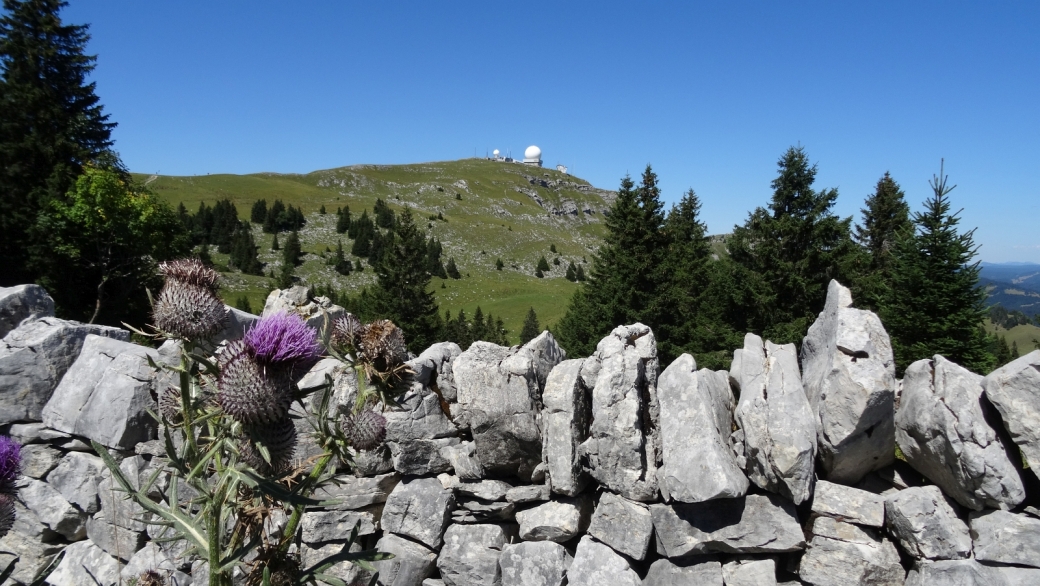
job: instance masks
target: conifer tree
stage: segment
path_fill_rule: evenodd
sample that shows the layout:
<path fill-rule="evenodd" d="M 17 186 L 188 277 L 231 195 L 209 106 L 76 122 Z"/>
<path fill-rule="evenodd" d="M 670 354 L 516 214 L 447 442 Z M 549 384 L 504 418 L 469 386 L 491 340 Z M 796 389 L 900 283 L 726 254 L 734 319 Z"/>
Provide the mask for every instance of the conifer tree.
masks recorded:
<path fill-rule="evenodd" d="M 456 280 L 461 279 L 461 274 L 456 264 L 454 257 L 449 257 L 449 259 L 445 269 L 447 276 L 451 278 Z"/>
<path fill-rule="evenodd" d="M 325 215 L 326 213 L 326 209 L 324 205 L 325 204 L 322 204 L 319 209 L 319 214 L 321 215 Z"/>
<path fill-rule="evenodd" d="M 478 305 L 475 311 L 471 327 L 472 337 L 473 341 L 492 341 L 488 339 L 488 325 L 485 319 L 481 307 Z"/>
<path fill-rule="evenodd" d="M 374 293 L 375 299 L 374 308 L 380 316 L 391 320 L 403 330 L 410 350 L 418 353 L 437 341 L 436 337 L 441 331 L 440 316 L 434 295 L 429 289 L 431 278 L 427 270 L 427 256 L 426 239 L 416 226 L 410 209 L 406 208 L 397 219 L 394 230 L 389 233 L 390 237 L 383 260 L 376 267 L 378 282 Z"/>
<path fill-rule="evenodd" d="M 247 274 L 256 275 L 262 275 L 263 264 L 259 261 L 257 248 L 249 223 L 241 222 L 233 237 L 230 255 L 229 264 Z"/>
<path fill-rule="evenodd" d="M 537 263 L 537 270 L 540 272 L 548 272 L 550 269 L 549 265 L 546 259 L 543 254 L 539 259 Z"/>
<path fill-rule="evenodd" d="M 287 239 L 282 251 L 284 263 L 294 267 L 300 264 L 302 253 L 301 245 L 297 231 L 292 231 Z"/>
<path fill-rule="evenodd" d="M 857 306 L 875 309 L 880 305 L 882 297 L 890 280 L 891 258 L 893 249 L 898 236 L 911 228 L 909 207 L 904 198 L 904 193 L 887 171 L 878 181 L 874 193 L 868 197 L 862 210 L 863 224 L 855 226 L 854 238 L 869 256 L 868 264 L 856 287 Z"/>
<path fill-rule="evenodd" d="M 118 159 L 109 150 L 112 145 L 111 132 L 114 127 L 95 93 L 96 83 L 87 81 L 97 57 L 84 54 L 89 40 L 88 25 L 64 25 L 58 13 L 67 4 L 59 0 L 4 0 L 3 14 L 0 18 L 0 260 L 0 287 L 35 281 L 46 267 L 53 267 L 55 260 L 48 234 L 34 231 L 39 213 L 52 200 L 63 201 L 88 162 L 103 167 L 118 167 Z M 81 269 L 72 263 L 64 269 L 72 273 Z"/>
<path fill-rule="evenodd" d="M 576 272 L 576 282 L 586 282 L 586 276 L 582 265 L 578 264 Z"/>
<path fill-rule="evenodd" d="M 342 240 L 338 240 L 334 256 L 331 260 L 335 271 L 342 275 L 349 275 L 353 269 L 351 261 L 345 258 L 344 252 L 342 244 Z"/>
<path fill-rule="evenodd" d="M 251 209 L 251 213 L 250 220 L 254 223 L 262 225 L 264 224 L 267 218 L 267 204 L 265 199 L 260 199 L 255 202 Z"/>
<path fill-rule="evenodd" d="M 524 321 L 520 335 L 521 344 L 525 344 L 539 335 L 542 330 L 535 311 L 533 307 L 530 307 Z"/>
<path fill-rule="evenodd" d="M 496 265 L 496 270 L 500 271 L 503 270 L 504 265 L 503 261 L 499 258 L 496 260 L 495 267 Z"/>
<path fill-rule="evenodd" d="M 568 266 L 565 276 L 566 279 L 573 282 L 577 280 L 577 275 L 576 268 L 572 260 Z"/>
<path fill-rule="evenodd" d="M 278 239 L 278 233 L 276 232 L 273 237 L 271 249 L 272 251 L 276 251 L 280 250 L 280 247 Z"/>
<path fill-rule="evenodd" d="M 734 328 L 757 332 L 777 343 L 800 342 L 809 326 L 823 307 L 828 283 L 832 279 L 846 282 L 851 274 L 857 251 L 850 235 L 851 218 L 840 219 L 831 212 L 838 195 L 837 189 L 813 190 L 817 170 L 802 147 L 790 147 L 778 162 L 779 175 L 772 183 L 774 194 L 767 208 L 760 207 L 751 213 L 743 226 L 736 226 L 728 244 L 731 258 L 742 270 L 737 282 L 745 288 L 744 296 L 747 303 L 747 323 L 733 324 Z"/>
<path fill-rule="evenodd" d="M 986 336 L 982 327 L 985 317 L 985 290 L 979 284 L 979 263 L 974 260 L 978 250 L 973 240 L 974 229 L 963 233 L 958 232 L 959 212 L 951 213 L 949 194 L 956 186 L 948 186 L 943 166 L 930 183 L 934 195 L 925 202 L 925 210 L 912 215 L 913 229 L 898 239 L 892 255 L 891 284 L 881 309 L 882 320 L 891 338 L 898 372 L 902 373 L 912 362 L 938 354 L 975 372 L 986 373 L 995 360 L 987 348 Z"/>

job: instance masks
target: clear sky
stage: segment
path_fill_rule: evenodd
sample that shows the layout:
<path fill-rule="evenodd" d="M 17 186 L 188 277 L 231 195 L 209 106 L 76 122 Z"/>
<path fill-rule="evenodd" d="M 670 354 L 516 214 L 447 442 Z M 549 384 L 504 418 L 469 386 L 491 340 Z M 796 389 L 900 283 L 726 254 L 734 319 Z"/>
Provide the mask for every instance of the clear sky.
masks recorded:
<path fill-rule="evenodd" d="M 839 188 L 838 214 L 858 216 L 864 200 L 886 169 L 903 187 L 914 210 L 930 194 L 928 182 L 944 157 L 964 227 L 974 227 L 983 261 L 1040 261 L 1040 3 L 1036 2 L 647 2 L 187 2 L 76 0 L 62 14 L 67 23 L 90 23 L 98 94 L 116 123 L 116 147 L 132 171 L 178 175 L 214 173 L 302 172 L 360 163 L 408 163 L 478 156 L 497 148 L 519 157 L 528 144 L 541 146 L 546 164 L 562 163 L 597 186 L 614 189 L 627 172 L 637 177 L 648 162 L 658 172 L 666 200 L 673 203 L 690 186 L 699 194 L 710 233 L 728 232 L 755 207 L 768 203 L 778 158 L 790 145 L 801 144 L 819 167 L 816 186 Z"/>

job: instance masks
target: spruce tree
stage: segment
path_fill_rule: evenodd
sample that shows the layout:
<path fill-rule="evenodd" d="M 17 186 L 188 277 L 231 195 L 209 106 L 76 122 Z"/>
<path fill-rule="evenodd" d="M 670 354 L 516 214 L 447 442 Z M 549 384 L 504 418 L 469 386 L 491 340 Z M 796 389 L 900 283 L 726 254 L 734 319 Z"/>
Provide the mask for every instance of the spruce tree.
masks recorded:
<path fill-rule="evenodd" d="M 569 281 L 573 282 L 577 280 L 577 275 L 576 268 L 572 260 L 568 266 L 566 271 L 565 278 Z"/>
<path fill-rule="evenodd" d="M 248 223 L 241 222 L 233 237 L 230 255 L 229 264 L 247 274 L 262 275 L 263 264 L 259 261 L 257 246 L 252 235 L 252 231 Z"/>
<path fill-rule="evenodd" d="M 353 269 L 351 261 L 345 258 L 344 252 L 341 239 L 337 241 L 337 246 L 334 257 L 332 258 L 334 270 L 341 275 L 349 275 Z"/>
<path fill-rule="evenodd" d="M 267 204 L 265 199 L 260 199 L 255 202 L 251 209 L 251 213 L 250 218 L 251 222 L 262 225 L 265 223 L 267 216 Z"/>
<path fill-rule="evenodd" d="M 541 256 L 537 263 L 537 270 L 541 272 L 548 272 L 550 269 L 549 265 L 545 257 Z"/>
<path fill-rule="evenodd" d="M 520 335 L 521 344 L 525 344 L 539 335 L 542 330 L 535 311 L 533 307 L 530 307 L 524 321 Z"/>
<path fill-rule="evenodd" d="M 445 269 L 447 276 L 453 279 L 457 280 L 462 278 L 461 274 L 456 264 L 454 257 L 449 257 L 449 259 Z"/>
<path fill-rule="evenodd" d="M 31 253 L 48 266 L 54 265 L 51 253 L 47 234 L 33 231 L 39 213 L 50 200 L 63 200 L 89 161 L 105 167 L 104 159 L 118 161 L 109 151 L 112 145 L 111 132 L 115 125 L 104 112 L 95 91 L 96 83 L 87 81 L 97 57 L 84 54 L 89 38 L 87 25 L 65 25 L 58 14 L 67 3 L 57 0 L 4 0 L 4 10 L 0 22 L 0 141 L 0 260 L 0 287 L 35 281 L 44 267 L 32 267 Z M 77 265 L 71 264 L 65 270 L 78 271 Z"/>
<path fill-rule="evenodd" d="M 297 231 L 292 231 L 286 241 L 282 251 L 283 257 L 283 263 L 294 267 L 301 263 L 302 252 L 300 240 Z"/>
<path fill-rule="evenodd" d="M 273 237 L 271 249 L 273 251 L 279 251 L 280 247 L 278 239 L 278 233 L 276 232 Z"/>
<path fill-rule="evenodd" d="M 504 265 L 503 261 L 499 258 L 498 257 L 495 264 L 496 270 L 500 271 L 503 269 Z"/>
<path fill-rule="evenodd" d="M 427 250 L 425 237 L 416 226 L 410 209 L 406 208 L 397 219 L 382 261 L 376 267 L 378 281 L 376 286 L 374 307 L 381 317 L 389 319 L 402 328 L 410 350 L 418 354 L 436 341 L 441 329 L 440 317 L 434 295 L 429 289 L 431 278 L 427 270 Z"/>
<path fill-rule="evenodd" d="M 735 329 L 755 331 L 777 343 L 799 342 L 823 306 L 829 280 L 848 281 L 857 252 L 850 235 L 851 218 L 841 219 L 831 212 L 838 195 L 837 189 L 813 190 L 817 170 L 802 147 L 790 147 L 778 161 L 779 176 L 771 182 L 774 193 L 767 208 L 760 207 L 750 214 L 744 225 L 735 227 L 728 244 L 731 257 L 743 271 L 737 280 L 745 289 L 744 295 L 748 303 L 747 323 L 732 324 Z"/>
<path fill-rule="evenodd" d="M 579 264 L 577 267 L 576 276 L 576 282 L 586 282 L 586 277 L 583 266 Z"/>
<path fill-rule="evenodd" d="M 912 362 L 939 354 L 950 360 L 978 373 L 986 373 L 995 361 L 988 349 L 984 329 L 986 291 L 979 284 L 979 263 L 974 260 L 978 250 L 973 240 L 974 229 L 963 233 L 958 232 L 959 212 L 951 213 L 949 194 L 956 186 L 948 186 L 943 166 L 930 183 L 933 194 L 925 203 L 925 210 L 912 215 L 913 230 L 905 232 L 897 241 L 892 255 L 891 284 L 881 309 L 882 320 L 891 338 L 898 372 L 902 373 Z"/>
<path fill-rule="evenodd" d="M 903 192 L 887 171 L 878 181 L 874 193 L 868 197 L 862 210 L 863 224 L 855 226 L 854 238 L 869 256 L 869 263 L 855 288 L 855 297 L 858 306 L 876 309 L 880 304 L 890 278 L 892 252 L 898 237 L 911 228 L 909 207 L 905 200 Z"/>
<path fill-rule="evenodd" d="M 320 215 L 325 215 L 326 213 L 326 209 L 323 203 L 320 207 L 319 212 Z"/>

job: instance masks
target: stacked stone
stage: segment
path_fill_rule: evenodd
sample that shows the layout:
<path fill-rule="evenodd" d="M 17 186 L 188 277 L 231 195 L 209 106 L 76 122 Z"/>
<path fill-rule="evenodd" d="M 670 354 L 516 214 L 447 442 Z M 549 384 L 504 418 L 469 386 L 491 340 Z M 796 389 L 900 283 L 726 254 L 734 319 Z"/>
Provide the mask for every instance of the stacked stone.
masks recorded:
<path fill-rule="evenodd" d="M 305 512 L 300 553 L 305 566 L 340 548 L 359 521 L 361 544 L 396 556 L 376 564 L 379 583 L 387 586 L 712 585 L 984 584 L 990 586 L 1040 583 L 1040 511 L 1026 490 L 1040 464 L 1040 350 L 980 378 L 940 356 L 914 363 L 897 381 L 889 338 L 874 313 L 853 308 L 849 290 L 832 281 L 825 306 L 799 351 L 748 333 L 728 372 L 698 369 L 694 357 L 684 354 L 668 365 L 659 365 L 654 334 L 645 324 L 622 325 L 606 335 L 590 358 L 568 359 L 548 331 L 523 346 L 507 348 L 478 341 L 465 351 L 451 343 L 436 344 L 411 361 L 413 385 L 397 403 L 386 406 L 386 446 L 357 454 L 356 467 L 316 497 L 338 504 Z M 151 352 L 119 341 L 117 331 L 108 340 L 87 335 L 68 361 L 76 375 L 50 374 L 60 405 L 43 402 L 41 424 L 19 414 L 9 431 L 30 444 L 23 503 L 50 498 L 55 504 L 19 507 L 22 536 L 35 535 L 35 560 L 66 546 L 66 558 L 51 584 L 83 583 L 76 567 L 116 579 L 117 557 L 133 569 L 160 568 L 186 585 L 202 566 L 160 539 L 158 530 L 137 523 L 142 511 L 111 494 L 111 481 L 80 438 L 92 438 L 121 451 L 123 472 L 139 482 L 150 472 L 154 431 L 126 414 L 126 425 L 105 422 L 103 430 L 77 420 L 92 413 L 90 387 L 107 375 L 105 388 L 137 388 L 116 376 Z M 358 389 L 335 361 L 322 361 L 300 384 L 321 383 L 327 374 L 337 380 L 335 402 L 349 405 Z M 340 565 L 332 572 L 346 583 L 367 583 L 372 577 L 354 566 Z M 89 484 L 60 479 L 97 477 L 93 502 Z M 302 442 L 298 457 L 315 448 Z M 132 380 L 151 380 L 134 370 Z"/>

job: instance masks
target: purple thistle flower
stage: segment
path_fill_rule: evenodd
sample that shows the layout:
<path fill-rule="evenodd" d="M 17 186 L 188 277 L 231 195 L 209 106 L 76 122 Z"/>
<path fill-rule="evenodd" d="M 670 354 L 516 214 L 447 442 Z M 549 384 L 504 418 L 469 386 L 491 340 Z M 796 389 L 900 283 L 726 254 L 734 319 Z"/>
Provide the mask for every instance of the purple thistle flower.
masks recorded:
<path fill-rule="evenodd" d="M 0 436 L 0 491 L 11 490 L 21 470 L 21 463 L 20 444 L 9 436 Z"/>
<path fill-rule="evenodd" d="M 298 369 L 309 369 L 319 358 L 322 350 L 317 339 L 316 331 L 305 323 L 298 315 L 279 312 L 262 318 L 245 334 L 245 343 L 249 346 L 257 360 L 273 365 L 283 365 Z"/>

